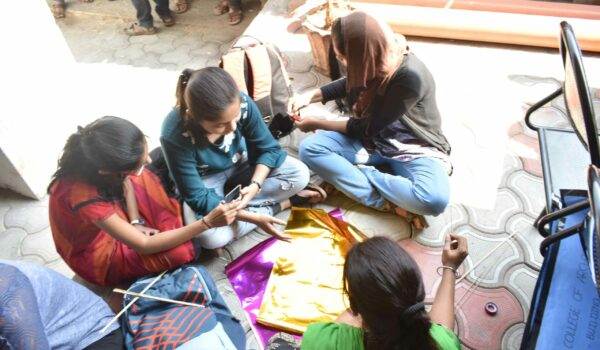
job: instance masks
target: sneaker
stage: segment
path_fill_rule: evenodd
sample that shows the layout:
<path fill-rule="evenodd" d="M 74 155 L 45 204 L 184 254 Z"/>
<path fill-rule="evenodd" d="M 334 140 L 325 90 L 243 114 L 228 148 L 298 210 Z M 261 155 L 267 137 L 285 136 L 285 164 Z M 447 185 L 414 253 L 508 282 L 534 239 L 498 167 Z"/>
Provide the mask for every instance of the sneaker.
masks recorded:
<path fill-rule="evenodd" d="M 156 29 L 154 26 L 150 27 L 146 27 L 142 26 L 137 23 L 133 23 L 130 27 L 124 29 L 125 33 L 131 36 L 148 35 L 152 35 L 156 33 Z"/>
<path fill-rule="evenodd" d="M 175 25 L 175 18 L 170 13 L 169 15 L 160 17 L 165 26 L 168 27 Z"/>

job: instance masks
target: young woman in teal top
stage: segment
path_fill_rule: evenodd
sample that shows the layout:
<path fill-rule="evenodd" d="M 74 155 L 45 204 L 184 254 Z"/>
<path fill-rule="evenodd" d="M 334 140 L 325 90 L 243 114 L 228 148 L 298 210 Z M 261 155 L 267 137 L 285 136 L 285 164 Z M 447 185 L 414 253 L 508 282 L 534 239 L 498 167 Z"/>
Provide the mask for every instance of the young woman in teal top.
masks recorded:
<path fill-rule="evenodd" d="M 224 194 L 237 185 L 243 185 L 236 223 L 227 227 L 216 227 L 204 233 L 197 240 L 206 249 L 220 248 L 233 239 L 249 232 L 257 226 L 273 236 L 286 239 L 286 235 L 275 226 L 286 223 L 271 216 L 292 205 L 322 200 L 326 195 L 314 186 L 307 187 L 309 179 L 309 170 L 303 163 L 286 155 L 268 129 L 256 105 L 249 96 L 240 92 L 232 77 L 220 68 L 210 67 L 194 71 L 186 68 L 180 76 L 177 88 L 177 105 L 167 116 L 163 123 L 160 140 L 169 170 L 178 190 L 192 215 L 184 215 L 188 221 L 192 219 L 207 221 L 205 216 L 224 199 Z M 211 222 L 205 222 L 211 228 Z"/>
<path fill-rule="evenodd" d="M 454 328 L 454 288 L 457 269 L 468 254 L 466 238 L 451 234 L 446 237 L 442 258 L 442 279 L 430 312 L 426 312 L 424 306 L 425 290 L 420 270 L 414 260 L 394 241 L 381 237 L 372 238 L 355 245 L 347 254 L 344 270 L 344 289 L 349 299 L 350 308 L 334 322 L 311 324 L 303 335 L 301 350 L 369 350 L 373 349 L 382 350 L 418 349 L 423 350 L 461 350 L 460 342 L 451 330 Z"/>

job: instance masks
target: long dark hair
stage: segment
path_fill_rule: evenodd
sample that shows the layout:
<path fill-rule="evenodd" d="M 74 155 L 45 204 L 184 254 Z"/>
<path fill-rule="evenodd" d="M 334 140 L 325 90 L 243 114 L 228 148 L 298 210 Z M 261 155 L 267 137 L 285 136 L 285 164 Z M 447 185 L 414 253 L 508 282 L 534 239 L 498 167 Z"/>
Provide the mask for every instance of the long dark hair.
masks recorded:
<path fill-rule="evenodd" d="M 408 308 L 422 302 L 426 296 L 420 270 L 414 260 L 395 242 L 385 237 L 374 237 L 352 247 L 346 257 L 344 268 L 344 291 L 349 299 L 352 312 L 361 316 L 365 330 L 364 337 L 365 349 L 391 350 L 412 349 L 437 350 L 438 348 L 429 333 L 431 322 L 428 315 L 423 308 L 418 308 L 413 312 L 406 312 Z"/>
<path fill-rule="evenodd" d="M 183 122 L 184 129 L 192 135 L 196 143 L 200 146 L 205 146 L 209 143 L 206 137 L 207 133 L 198 122 L 203 121 L 217 121 L 231 104 L 240 99 L 240 91 L 231 75 L 223 69 L 216 67 L 207 67 L 198 70 L 186 69 L 181 73 L 177 85 L 176 95 L 177 99 L 177 107 Z"/>
<path fill-rule="evenodd" d="M 346 51 L 345 50 L 345 44 L 343 35 L 341 22 L 341 18 L 337 17 L 334 21 L 332 25 L 331 34 L 332 42 L 335 47 L 339 52 L 345 56 L 347 55 Z"/>
<path fill-rule="evenodd" d="M 83 181 L 96 187 L 99 193 L 107 199 L 122 199 L 122 185 L 127 173 L 136 169 L 141 165 L 146 145 L 145 136 L 139 128 L 132 123 L 124 119 L 111 116 L 105 116 L 84 127 L 78 127 L 78 131 L 70 136 L 67 141 L 48 189 L 49 194 L 55 181 L 61 178 L 69 178 Z M 110 172 L 110 174 L 99 174 L 100 170 Z"/>

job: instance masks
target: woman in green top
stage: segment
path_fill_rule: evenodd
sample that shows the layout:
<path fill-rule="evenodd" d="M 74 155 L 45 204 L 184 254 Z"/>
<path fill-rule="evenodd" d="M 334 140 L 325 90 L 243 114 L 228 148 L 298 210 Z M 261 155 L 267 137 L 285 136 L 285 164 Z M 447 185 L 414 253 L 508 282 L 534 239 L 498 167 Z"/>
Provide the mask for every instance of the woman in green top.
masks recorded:
<path fill-rule="evenodd" d="M 457 269 L 468 254 L 466 238 L 452 234 L 446 237 L 442 258 L 442 279 L 430 312 L 426 312 L 424 306 L 425 291 L 420 270 L 411 256 L 395 242 L 389 239 L 381 237 L 372 238 L 356 245 L 348 252 L 344 268 L 344 290 L 349 299 L 350 308 L 334 322 L 311 324 L 303 335 L 301 350 L 317 349 L 322 350 L 383 350 L 390 349 L 449 350 L 461 350 L 458 338 L 451 331 L 454 327 L 454 288 Z"/>
<path fill-rule="evenodd" d="M 273 236 L 286 239 L 286 235 L 275 226 L 284 222 L 271 216 L 282 210 L 297 204 L 321 201 L 326 194 L 315 185 L 307 187 L 309 176 L 308 168 L 302 162 L 287 156 L 268 129 L 256 105 L 249 96 L 240 92 L 233 79 L 226 71 L 214 66 L 197 70 L 185 69 L 180 76 L 176 91 L 177 105 L 167 116 L 162 125 L 160 141 L 171 176 L 188 209 L 184 214 L 187 223 L 193 220 L 202 220 L 210 229 L 197 238 L 203 248 L 212 249 L 220 248 L 233 239 L 248 233 L 257 226 Z M 219 228 L 205 216 L 223 201 L 225 193 L 241 183 L 242 187 L 240 204 L 234 225 Z"/>

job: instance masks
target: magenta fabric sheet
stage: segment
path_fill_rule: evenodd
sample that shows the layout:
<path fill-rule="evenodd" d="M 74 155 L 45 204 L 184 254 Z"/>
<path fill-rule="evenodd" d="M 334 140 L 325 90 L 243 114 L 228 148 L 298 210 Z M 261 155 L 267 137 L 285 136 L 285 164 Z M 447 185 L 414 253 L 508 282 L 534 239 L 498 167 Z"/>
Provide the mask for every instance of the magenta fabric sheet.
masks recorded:
<path fill-rule="evenodd" d="M 278 256 L 277 251 L 277 247 L 281 242 L 272 237 L 255 246 L 246 252 L 226 266 L 225 272 L 232 285 L 234 290 L 240 301 L 242 306 L 250 321 L 251 325 L 256 333 L 263 348 L 264 348 L 268 340 L 275 334 L 279 332 L 279 330 L 256 323 L 256 318 L 260 308 L 267 283 L 271 273 L 273 265 Z M 341 210 L 339 208 L 327 213 L 335 218 L 344 220 Z M 294 335 L 297 339 L 301 339 L 301 336 Z"/>
<path fill-rule="evenodd" d="M 273 265 L 278 256 L 276 253 L 277 245 L 281 242 L 272 237 L 252 248 L 225 267 L 225 272 L 232 285 L 234 290 L 240 301 L 242 306 L 250 321 L 251 325 L 256 333 L 263 348 L 271 337 L 279 331 L 273 328 L 264 326 L 255 322 L 260 308 L 267 283 L 271 273 Z M 297 336 L 299 340 L 302 337 Z"/>

